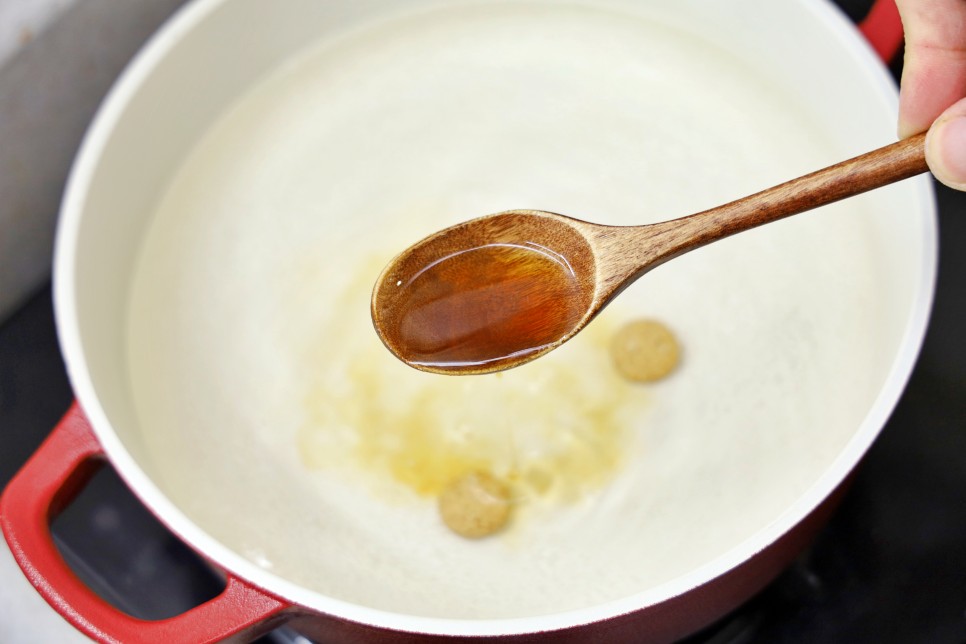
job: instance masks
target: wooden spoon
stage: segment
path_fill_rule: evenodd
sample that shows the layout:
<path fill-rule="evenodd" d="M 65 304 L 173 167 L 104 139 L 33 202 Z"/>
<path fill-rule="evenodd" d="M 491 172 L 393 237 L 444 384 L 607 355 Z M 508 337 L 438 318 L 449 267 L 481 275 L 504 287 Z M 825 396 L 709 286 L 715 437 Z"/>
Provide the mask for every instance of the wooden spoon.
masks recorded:
<path fill-rule="evenodd" d="M 623 227 L 600 225 L 544 211 L 514 210 L 474 219 L 435 233 L 401 253 L 384 270 L 375 285 L 370 304 L 374 327 L 387 348 L 405 363 L 425 371 L 450 374 L 477 374 L 493 372 L 524 364 L 556 348 L 574 336 L 620 292 L 645 273 L 668 260 L 725 237 L 925 172 L 924 133 L 724 205 L 675 220 L 648 225 Z"/>

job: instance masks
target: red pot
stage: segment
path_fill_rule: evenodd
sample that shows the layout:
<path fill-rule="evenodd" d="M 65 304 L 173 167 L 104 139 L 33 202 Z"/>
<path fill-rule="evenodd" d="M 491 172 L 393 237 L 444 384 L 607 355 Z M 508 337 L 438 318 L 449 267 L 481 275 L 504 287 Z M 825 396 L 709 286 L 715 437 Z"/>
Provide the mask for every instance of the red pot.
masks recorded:
<path fill-rule="evenodd" d="M 304 472 L 297 451 L 329 434 L 303 433 L 306 417 L 338 407 L 337 389 L 360 372 L 338 357 L 372 338 L 345 327 L 314 302 L 315 289 L 337 284 L 358 258 L 391 239 L 396 250 L 444 221 L 497 210 L 505 200 L 542 199 L 503 206 L 546 208 L 615 223 L 638 223 L 725 200 L 808 169 L 795 163 L 836 160 L 887 143 L 895 124 L 895 88 L 870 48 L 831 6 L 815 2 L 652 5 L 642 1 L 587 2 L 586 8 L 547 4 L 318 3 L 305 1 L 199 0 L 181 11 L 132 62 L 92 124 L 65 195 L 55 266 L 58 330 L 78 402 L 7 488 L 0 504 L 4 536 L 28 578 L 51 605 L 82 632 L 102 642 L 247 640 L 284 623 L 321 640 L 670 641 L 697 630 L 744 602 L 776 576 L 820 530 L 902 391 L 925 331 L 935 272 L 935 223 L 928 181 L 907 182 L 787 224 L 777 224 L 663 269 L 626 300 L 660 311 L 682 332 L 687 360 L 674 380 L 647 392 L 648 412 L 633 399 L 626 414 L 646 445 L 620 444 L 625 466 L 571 507 L 532 502 L 509 535 L 485 542 L 464 543 L 433 523 L 432 501 L 406 493 L 388 500 L 358 482 L 341 461 Z M 70 571 L 52 542 L 49 525 L 105 459 L 164 524 L 226 575 L 221 595 L 175 618 L 148 623 L 125 615 L 101 600 Z M 885 59 L 898 49 L 902 33 L 892 1 L 879 0 L 861 29 Z M 294 413 L 292 392 L 316 371 L 324 404 Z M 373 398 L 350 398 L 345 409 L 377 409 L 395 390 L 382 384 Z M 326 323 L 345 332 L 323 348 L 300 344 Z M 440 385 L 400 376 L 399 393 Z M 504 403 L 499 397 L 480 415 L 498 418 Z M 292 536 L 265 533 L 264 523 L 284 526 Z M 641 176 L 651 181 L 640 209 Z M 580 395 L 553 403 L 565 411 Z"/>

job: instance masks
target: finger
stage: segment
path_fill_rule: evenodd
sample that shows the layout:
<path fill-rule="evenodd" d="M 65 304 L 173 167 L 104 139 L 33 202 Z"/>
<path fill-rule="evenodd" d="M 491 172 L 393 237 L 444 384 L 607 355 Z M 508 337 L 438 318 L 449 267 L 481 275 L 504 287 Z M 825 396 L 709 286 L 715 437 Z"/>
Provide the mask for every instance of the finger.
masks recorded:
<path fill-rule="evenodd" d="M 948 107 L 966 95 L 966 0 L 896 0 L 906 33 L 906 46 L 900 93 L 899 116 L 899 136 L 904 137 L 928 129 L 931 123 Z"/>
<path fill-rule="evenodd" d="M 961 99 L 943 113 L 930 129 L 926 139 L 926 159 L 933 174 L 943 183 L 958 190 L 966 190 L 966 99 Z"/>

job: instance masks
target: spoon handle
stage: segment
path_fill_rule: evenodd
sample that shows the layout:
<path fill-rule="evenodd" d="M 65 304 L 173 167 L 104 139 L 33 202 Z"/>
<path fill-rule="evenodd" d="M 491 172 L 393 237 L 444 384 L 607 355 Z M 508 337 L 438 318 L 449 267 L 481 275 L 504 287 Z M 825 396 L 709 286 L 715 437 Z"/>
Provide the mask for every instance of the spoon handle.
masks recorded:
<path fill-rule="evenodd" d="M 925 159 L 924 143 L 926 134 L 921 133 L 900 141 L 710 210 L 698 213 L 686 218 L 702 223 L 707 242 L 800 213 L 920 174 L 928 170 Z"/>
<path fill-rule="evenodd" d="M 642 273 L 686 252 L 731 235 L 923 173 L 927 170 L 924 147 L 925 132 L 726 204 L 682 218 L 640 227 L 621 241 L 622 250 L 629 255 L 614 269 L 620 283 L 632 281 Z"/>

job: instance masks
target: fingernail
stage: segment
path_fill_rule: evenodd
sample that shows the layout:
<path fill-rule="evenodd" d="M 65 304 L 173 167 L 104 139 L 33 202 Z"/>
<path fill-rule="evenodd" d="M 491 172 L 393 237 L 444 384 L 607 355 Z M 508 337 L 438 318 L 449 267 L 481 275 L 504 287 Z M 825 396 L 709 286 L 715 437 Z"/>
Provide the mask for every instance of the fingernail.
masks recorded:
<path fill-rule="evenodd" d="M 957 189 L 966 189 L 966 116 L 958 116 L 947 119 L 943 119 L 936 123 L 928 135 L 926 145 L 927 157 L 933 174 L 943 183 Z"/>

